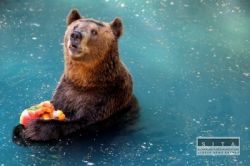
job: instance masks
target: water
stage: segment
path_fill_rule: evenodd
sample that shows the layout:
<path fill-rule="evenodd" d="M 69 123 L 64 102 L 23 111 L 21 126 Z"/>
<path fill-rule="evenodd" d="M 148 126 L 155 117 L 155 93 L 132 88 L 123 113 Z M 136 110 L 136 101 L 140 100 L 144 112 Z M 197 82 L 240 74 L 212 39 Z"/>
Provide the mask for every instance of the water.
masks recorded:
<path fill-rule="evenodd" d="M 0 111 L 0 165 L 88 165 L 181 165 L 247 165 L 250 160 L 250 102 L 250 37 L 250 3 L 246 0 L 202 0 L 198 1 L 194 0 L 130 1 L 107 0 L 103 1 L 43 1 L 39 0 L 11 1 L 1 0 L 0 5 Z M 63 61 L 62 44 L 65 27 L 65 17 L 71 8 L 78 8 L 83 16 L 109 21 L 118 16 L 122 17 L 126 31 L 120 41 L 120 49 L 121 57 L 132 73 L 134 80 L 134 91 L 140 103 L 140 116 L 134 124 L 122 128 L 115 132 L 103 133 L 94 135 L 68 138 L 52 144 L 37 144 L 27 147 L 17 145 L 11 142 L 11 130 L 18 122 L 19 115 L 24 108 L 50 98 L 56 86 L 58 80 L 63 70 Z M 197 136 L 237 136 L 241 138 L 241 156 L 204 157 L 196 156 L 196 150 L 195 141 Z"/>

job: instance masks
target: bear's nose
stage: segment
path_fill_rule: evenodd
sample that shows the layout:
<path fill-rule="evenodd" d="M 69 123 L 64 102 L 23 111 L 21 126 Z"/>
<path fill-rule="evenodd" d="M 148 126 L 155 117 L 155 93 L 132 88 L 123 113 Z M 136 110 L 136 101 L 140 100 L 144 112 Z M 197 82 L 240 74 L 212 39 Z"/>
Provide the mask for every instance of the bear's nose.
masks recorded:
<path fill-rule="evenodd" d="M 71 40 L 81 40 L 83 36 L 82 36 L 81 32 L 77 31 L 73 31 L 70 36 Z"/>

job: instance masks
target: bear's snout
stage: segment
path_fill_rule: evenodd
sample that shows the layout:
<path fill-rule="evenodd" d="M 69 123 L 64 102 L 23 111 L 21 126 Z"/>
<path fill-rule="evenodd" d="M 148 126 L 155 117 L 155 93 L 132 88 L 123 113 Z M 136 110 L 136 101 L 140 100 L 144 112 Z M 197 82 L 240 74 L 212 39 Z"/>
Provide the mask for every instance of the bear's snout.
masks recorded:
<path fill-rule="evenodd" d="M 70 43 L 69 48 L 72 54 L 76 54 L 81 52 L 81 42 L 84 36 L 83 35 L 80 31 L 78 31 L 74 30 L 70 35 Z"/>
<path fill-rule="evenodd" d="M 77 47 L 77 45 L 79 45 L 83 37 L 82 33 L 78 31 L 73 31 L 70 36 L 70 39 L 72 46 Z"/>

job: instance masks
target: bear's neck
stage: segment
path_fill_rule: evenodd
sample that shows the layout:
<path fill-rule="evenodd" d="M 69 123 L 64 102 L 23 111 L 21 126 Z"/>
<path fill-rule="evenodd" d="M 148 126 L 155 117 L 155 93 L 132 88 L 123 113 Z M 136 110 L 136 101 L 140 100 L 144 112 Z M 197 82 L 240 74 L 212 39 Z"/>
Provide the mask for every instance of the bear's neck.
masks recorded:
<path fill-rule="evenodd" d="M 80 61 L 75 61 L 68 57 L 65 58 L 65 62 L 64 77 L 78 87 L 89 88 L 93 88 L 102 87 L 104 88 L 109 85 L 111 81 L 116 79 L 119 74 L 121 74 L 122 70 L 122 65 L 119 59 L 119 55 L 114 56 L 108 55 L 108 56 L 100 61 L 88 63 Z"/>

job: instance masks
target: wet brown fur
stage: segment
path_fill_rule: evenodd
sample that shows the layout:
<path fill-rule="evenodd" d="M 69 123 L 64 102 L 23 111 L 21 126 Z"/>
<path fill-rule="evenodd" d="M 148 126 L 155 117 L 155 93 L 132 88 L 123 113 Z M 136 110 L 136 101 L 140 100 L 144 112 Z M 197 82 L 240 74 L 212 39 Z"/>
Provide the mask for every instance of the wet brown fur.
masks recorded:
<path fill-rule="evenodd" d="M 25 128 L 20 135 L 27 139 L 40 141 L 56 139 L 69 134 L 87 126 L 109 118 L 112 115 L 120 110 L 127 109 L 131 107 L 134 99 L 132 93 L 133 88 L 131 76 L 126 68 L 120 60 L 118 49 L 118 40 L 122 32 L 122 27 L 121 20 L 118 18 L 111 23 L 101 23 L 105 26 L 97 26 L 94 22 L 90 21 L 86 24 L 86 19 L 81 17 L 79 13 L 75 10 L 73 10 L 68 17 L 67 23 L 68 27 L 65 33 L 64 44 L 64 58 L 65 62 L 64 71 L 59 84 L 53 96 L 52 101 L 56 109 L 61 109 L 66 114 L 67 120 L 62 122 L 54 120 L 47 121 L 39 119 L 32 122 Z M 87 44 L 89 52 L 86 52 L 84 56 L 77 60 L 73 59 L 69 54 L 68 48 L 66 44 L 68 41 L 68 37 L 75 26 L 83 24 L 84 21 L 88 29 L 90 27 L 97 28 L 99 37 L 95 40 L 89 39 Z"/>

